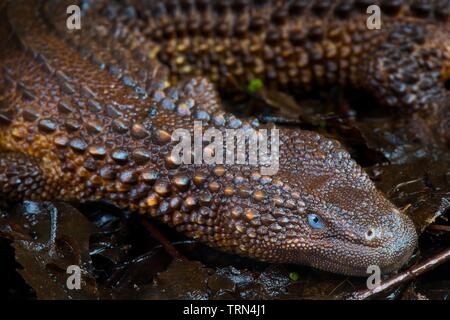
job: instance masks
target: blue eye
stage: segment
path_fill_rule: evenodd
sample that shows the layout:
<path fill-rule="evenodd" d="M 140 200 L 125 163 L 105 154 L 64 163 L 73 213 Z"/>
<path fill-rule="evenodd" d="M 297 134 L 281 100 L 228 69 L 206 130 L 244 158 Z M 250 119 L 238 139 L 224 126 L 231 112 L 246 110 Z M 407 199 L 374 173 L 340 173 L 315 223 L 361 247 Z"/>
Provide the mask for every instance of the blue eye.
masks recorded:
<path fill-rule="evenodd" d="M 322 229 L 324 228 L 324 224 L 323 220 L 316 214 L 313 213 L 309 214 L 308 215 L 308 222 L 311 227 L 315 229 Z"/>

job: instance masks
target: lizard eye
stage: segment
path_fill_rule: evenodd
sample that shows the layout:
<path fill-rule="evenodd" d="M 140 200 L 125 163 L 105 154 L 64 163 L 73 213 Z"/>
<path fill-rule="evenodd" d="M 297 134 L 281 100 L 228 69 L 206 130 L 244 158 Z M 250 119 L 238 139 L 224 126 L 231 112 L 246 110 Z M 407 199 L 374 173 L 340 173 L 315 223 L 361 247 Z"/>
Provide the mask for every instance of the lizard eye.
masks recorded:
<path fill-rule="evenodd" d="M 309 213 L 307 217 L 309 225 L 314 229 L 323 229 L 324 227 L 324 223 L 321 217 L 316 214 L 312 213 Z"/>

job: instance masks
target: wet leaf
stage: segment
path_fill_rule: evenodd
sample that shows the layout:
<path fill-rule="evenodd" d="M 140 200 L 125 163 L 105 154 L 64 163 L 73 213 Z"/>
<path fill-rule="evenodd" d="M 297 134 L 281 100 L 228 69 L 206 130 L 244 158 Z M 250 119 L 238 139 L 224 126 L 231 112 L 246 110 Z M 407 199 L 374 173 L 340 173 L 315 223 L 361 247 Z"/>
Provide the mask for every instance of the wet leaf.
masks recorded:
<path fill-rule="evenodd" d="M 79 212 L 69 205 L 61 203 L 37 203 L 26 201 L 21 205 L 17 206 L 11 215 L 0 220 L 0 236 L 10 239 L 15 250 L 16 261 L 22 266 L 18 271 L 25 280 L 35 291 L 38 299 L 96 299 L 100 297 L 92 271 L 92 262 L 89 255 L 89 239 L 92 233 L 96 231 L 93 225 Z M 70 274 L 67 274 L 67 268 L 72 265 L 80 267 L 81 271 L 81 290 L 69 289 L 66 282 Z"/>
<path fill-rule="evenodd" d="M 387 194 L 388 197 L 400 208 L 412 218 L 419 232 L 423 232 L 427 226 L 432 223 L 447 210 L 450 208 L 450 190 L 448 190 L 450 179 L 450 169 L 447 163 L 443 162 L 438 162 L 425 158 L 423 159 L 416 159 L 412 162 L 407 164 L 377 165 L 369 170 L 376 180 L 378 188 Z"/>
<path fill-rule="evenodd" d="M 177 260 L 174 260 L 167 270 L 157 275 L 152 286 L 147 288 L 142 298 L 147 299 L 179 299 L 202 300 L 209 299 L 207 283 L 209 274 L 208 269 L 198 262 L 189 262 Z"/>

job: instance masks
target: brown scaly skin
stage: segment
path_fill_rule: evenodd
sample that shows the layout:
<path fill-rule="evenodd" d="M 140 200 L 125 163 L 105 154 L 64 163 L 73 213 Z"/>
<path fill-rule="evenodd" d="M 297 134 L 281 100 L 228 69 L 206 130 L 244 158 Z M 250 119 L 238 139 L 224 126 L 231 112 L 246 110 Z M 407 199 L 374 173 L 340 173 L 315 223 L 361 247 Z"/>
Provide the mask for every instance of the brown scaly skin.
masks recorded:
<path fill-rule="evenodd" d="M 124 208 L 159 218 L 185 234 L 220 249 L 268 261 L 301 263 L 329 271 L 353 275 L 365 275 L 367 266 L 376 264 L 385 272 L 396 271 L 410 257 L 418 241 L 413 223 L 381 194 L 362 170 L 335 141 L 307 131 L 280 129 L 280 171 L 274 176 L 260 176 L 258 167 L 247 165 L 175 165 L 169 156 L 174 144 L 169 136 L 177 127 L 193 131 L 193 120 L 203 120 L 204 128 L 270 128 L 256 122 L 239 119 L 223 111 L 210 80 L 225 89 L 232 80 L 242 84 L 255 77 L 262 78 L 267 84 L 281 87 L 300 86 L 307 89 L 330 84 L 360 86 L 374 93 L 383 104 L 445 117 L 443 127 L 438 129 L 445 136 L 448 97 L 444 84 L 450 69 L 447 6 L 408 3 L 404 1 L 391 1 L 384 7 L 382 30 L 366 30 L 364 10 L 374 1 L 260 1 L 149 1 L 130 0 L 128 4 L 83 2 L 82 31 L 67 31 L 65 22 L 67 1 L 12 0 L 0 14 L 0 64 L 3 70 L 0 79 L 0 193 L 10 199 L 108 200 Z M 321 217 L 324 228 L 312 228 L 307 221 L 311 212 Z"/>

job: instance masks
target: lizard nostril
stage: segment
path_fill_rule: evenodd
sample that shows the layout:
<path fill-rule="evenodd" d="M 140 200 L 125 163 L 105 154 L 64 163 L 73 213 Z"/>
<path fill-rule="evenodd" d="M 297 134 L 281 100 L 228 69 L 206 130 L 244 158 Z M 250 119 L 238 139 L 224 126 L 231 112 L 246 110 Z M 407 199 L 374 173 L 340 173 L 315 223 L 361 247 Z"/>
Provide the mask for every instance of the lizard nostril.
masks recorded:
<path fill-rule="evenodd" d="M 446 90 L 450 90 L 450 79 L 447 79 L 444 83 L 444 85 L 446 89 Z"/>
<path fill-rule="evenodd" d="M 375 237 L 375 233 L 373 229 L 371 228 L 366 232 L 365 237 L 368 241 L 373 240 Z"/>

